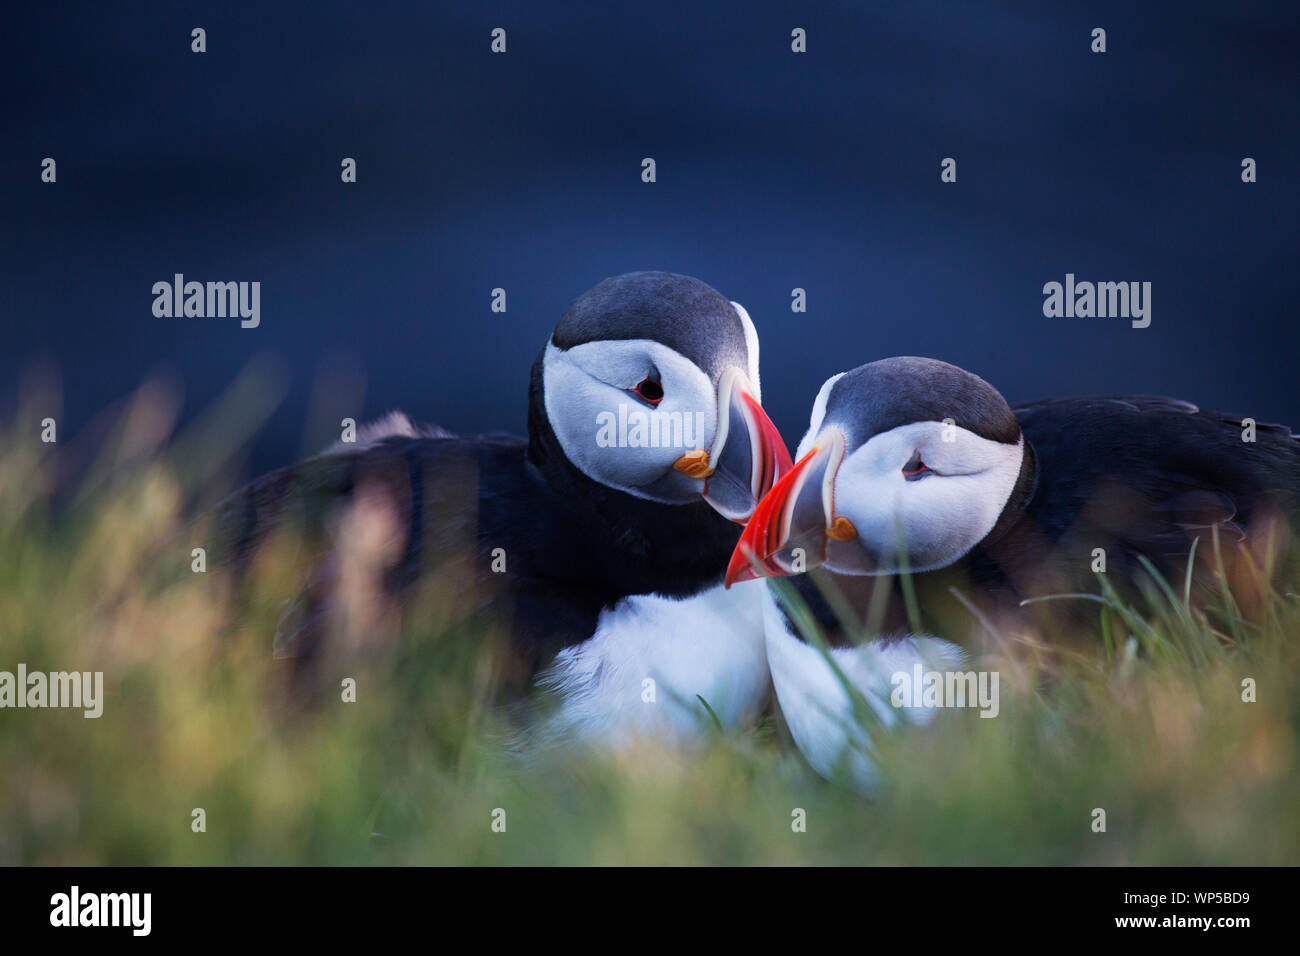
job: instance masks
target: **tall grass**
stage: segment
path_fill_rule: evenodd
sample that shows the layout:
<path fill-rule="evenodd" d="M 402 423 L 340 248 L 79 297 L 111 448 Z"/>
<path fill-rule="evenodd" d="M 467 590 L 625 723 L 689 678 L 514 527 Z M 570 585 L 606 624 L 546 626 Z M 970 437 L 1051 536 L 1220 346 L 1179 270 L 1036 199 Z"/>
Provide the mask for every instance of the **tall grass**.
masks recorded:
<path fill-rule="evenodd" d="M 285 597 L 294 591 L 295 542 L 277 541 L 251 574 L 252 593 L 236 596 L 223 574 L 191 572 L 191 546 L 204 537 L 202 516 L 232 479 L 238 449 L 275 399 L 264 380 L 252 380 L 186 433 L 171 437 L 172 408 L 156 390 L 136 395 L 72 487 L 59 484 L 76 438 L 45 446 L 37 439 L 44 396 L 30 396 L 8 427 L 0 460 L 0 669 L 103 670 L 107 700 L 97 721 L 72 710 L 0 710 L 0 864 L 282 864 L 819 863 L 938 864 L 1294 864 L 1300 861 L 1300 619 L 1297 596 L 1284 588 L 1262 596 L 1264 613 L 1247 622 L 1222 593 L 1224 632 L 1186 598 L 1181 582 L 1159 582 L 1137 607 L 1104 590 L 1086 600 L 1096 605 L 1096 646 L 1042 657 L 1025 634 L 998 645 L 979 666 L 1002 674 L 1000 716 L 949 711 L 927 728 L 877 737 L 887 785 L 871 800 L 811 773 L 789 740 L 776 710 L 742 733 L 717 732 L 698 750 L 682 753 L 643 743 L 613 753 L 558 749 L 522 756 L 508 748 L 511 720 L 492 704 L 492 635 L 475 632 L 432 584 L 383 642 L 353 648 L 307 706 L 289 700 L 283 668 L 269 653 Z M 344 703 L 333 679 L 343 672 L 357 679 L 357 702 Z M 1242 702 L 1242 679 L 1257 681 L 1257 702 Z M 1092 831 L 1094 807 L 1106 810 L 1106 833 Z M 795 808 L 806 811 L 806 833 L 791 830 Z M 206 832 L 192 830 L 193 809 L 205 810 Z M 496 809 L 505 810 L 505 833 L 492 829 Z"/>

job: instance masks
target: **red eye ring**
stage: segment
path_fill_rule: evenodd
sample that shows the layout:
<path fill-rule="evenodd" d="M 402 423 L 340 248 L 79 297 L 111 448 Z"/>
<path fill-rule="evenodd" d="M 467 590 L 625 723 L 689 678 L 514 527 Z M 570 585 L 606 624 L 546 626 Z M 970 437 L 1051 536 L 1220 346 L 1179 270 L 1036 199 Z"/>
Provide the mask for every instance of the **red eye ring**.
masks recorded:
<path fill-rule="evenodd" d="M 922 460 L 918 449 L 909 461 L 903 466 L 902 473 L 905 479 L 910 481 L 919 479 L 923 475 L 931 470 Z"/>
<path fill-rule="evenodd" d="M 647 377 L 630 390 L 642 400 L 652 406 L 658 406 L 664 398 L 664 390 L 661 383 Z"/>

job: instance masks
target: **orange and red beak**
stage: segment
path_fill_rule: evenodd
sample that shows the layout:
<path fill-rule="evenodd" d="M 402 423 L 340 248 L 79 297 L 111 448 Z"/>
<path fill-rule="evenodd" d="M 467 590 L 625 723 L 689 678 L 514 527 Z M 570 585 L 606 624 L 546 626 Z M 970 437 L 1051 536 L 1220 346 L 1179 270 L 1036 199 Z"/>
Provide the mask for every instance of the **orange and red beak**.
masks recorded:
<path fill-rule="evenodd" d="M 744 373 L 733 367 L 724 372 L 719 382 L 717 428 L 713 444 L 708 451 L 696 450 L 683 455 L 674 465 L 676 469 L 692 477 L 705 479 L 703 496 L 721 515 L 742 524 L 754 513 L 758 504 L 792 466 L 790 456 L 778 431 L 752 394 Z"/>
<path fill-rule="evenodd" d="M 733 553 L 726 573 L 725 584 L 767 576 L 781 576 L 802 573 L 825 561 L 828 540 L 845 541 L 856 537 L 856 530 L 848 519 L 834 514 L 834 488 L 835 476 L 845 452 L 845 442 L 838 430 L 828 429 L 801 460 L 780 478 L 758 505 Z"/>

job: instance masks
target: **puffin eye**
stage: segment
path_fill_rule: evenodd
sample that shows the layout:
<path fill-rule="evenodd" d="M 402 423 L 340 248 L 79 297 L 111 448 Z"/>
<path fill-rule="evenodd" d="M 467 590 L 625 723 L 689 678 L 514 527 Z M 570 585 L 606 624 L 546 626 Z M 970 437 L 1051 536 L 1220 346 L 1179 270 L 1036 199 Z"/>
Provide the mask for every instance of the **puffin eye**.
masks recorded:
<path fill-rule="evenodd" d="M 931 473 L 931 469 L 922 461 L 919 449 L 917 449 L 907 463 L 903 467 L 902 472 L 906 481 L 914 481 L 919 480 L 927 474 Z"/>
<path fill-rule="evenodd" d="M 660 382 L 647 377 L 631 390 L 644 401 L 653 406 L 657 406 L 664 399 L 664 390 Z"/>

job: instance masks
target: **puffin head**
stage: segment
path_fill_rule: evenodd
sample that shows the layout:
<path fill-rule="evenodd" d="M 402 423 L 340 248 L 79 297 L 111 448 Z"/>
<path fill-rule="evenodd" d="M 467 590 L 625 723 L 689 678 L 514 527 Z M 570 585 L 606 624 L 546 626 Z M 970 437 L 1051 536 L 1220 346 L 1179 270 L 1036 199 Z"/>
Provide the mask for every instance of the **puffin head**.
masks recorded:
<path fill-rule="evenodd" d="M 646 501 L 677 505 L 705 501 L 727 518 L 743 523 L 791 462 L 783 441 L 761 407 L 757 336 L 746 310 L 701 281 L 669 272 L 634 272 L 606 279 L 576 299 L 558 322 L 534 370 L 534 413 L 545 416 L 532 430 L 549 429 L 568 463 L 594 482 Z"/>
<path fill-rule="evenodd" d="M 758 506 L 731 558 L 726 583 L 767 575 L 789 575 L 821 565 L 843 574 L 869 575 L 938 569 L 958 561 L 980 542 L 1000 532 L 1019 511 L 1033 476 L 1033 460 L 1014 413 L 1000 394 L 982 378 L 947 363 L 927 358 L 899 357 L 873 362 L 827 380 L 816 397 L 809 430 L 798 447 L 797 461 Z"/>

